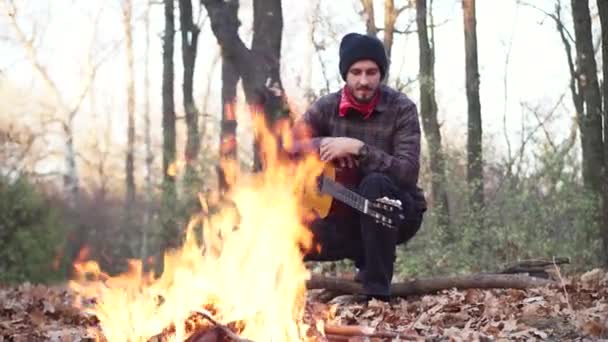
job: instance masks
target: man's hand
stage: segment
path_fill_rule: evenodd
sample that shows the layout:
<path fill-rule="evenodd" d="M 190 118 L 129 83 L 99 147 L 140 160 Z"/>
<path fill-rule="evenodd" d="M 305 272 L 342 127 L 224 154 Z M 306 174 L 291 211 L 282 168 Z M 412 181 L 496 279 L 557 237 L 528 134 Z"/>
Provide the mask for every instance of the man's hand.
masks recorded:
<path fill-rule="evenodd" d="M 321 160 L 326 162 L 339 159 L 342 165 L 340 166 L 351 166 L 353 162 L 352 156 L 357 155 L 360 149 L 364 144 L 363 142 L 357 139 L 345 137 L 328 137 L 321 140 L 319 152 Z"/>

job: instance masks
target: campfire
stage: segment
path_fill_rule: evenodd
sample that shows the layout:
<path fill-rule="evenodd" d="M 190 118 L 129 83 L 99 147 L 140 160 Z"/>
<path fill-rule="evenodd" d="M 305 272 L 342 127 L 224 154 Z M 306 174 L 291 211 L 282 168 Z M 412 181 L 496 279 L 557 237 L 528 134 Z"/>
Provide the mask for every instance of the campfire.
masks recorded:
<path fill-rule="evenodd" d="M 231 336 L 258 341 L 306 341 L 309 327 L 303 323 L 307 279 L 310 275 L 302 260 L 302 251 L 311 247 L 311 234 L 302 223 L 303 207 L 298 196 L 293 196 L 313 172 L 319 172 L 323 165 L 312 155 L 296 163 L 282 161 L 276 150 L 276 141 L 266 129 L 261 133 L 265 167 L 264 171 L 256 174 L 240 174 L 227 197 L 229 203 L 212 215 L 204 213 L 209 204 L 202 200 L 202 214 L 194 216 L 187 227 L 185 242 L 182 247 L 165 253 L 163 272 L 160 276 L 144 272 L 140 261 L 130 261 L 128 273 L 117 276 L 110 276 L 102 271 L 95 261 L 78 262 L 74 267 L 78 276 L 69 286 L 78 293 L 83 304 L 81 309 L 98 317 L 103 339 L 110 341 L 147 341 L 159 336 L 164 340 L 183 341 L 207 334 L 218 339 Z"/>

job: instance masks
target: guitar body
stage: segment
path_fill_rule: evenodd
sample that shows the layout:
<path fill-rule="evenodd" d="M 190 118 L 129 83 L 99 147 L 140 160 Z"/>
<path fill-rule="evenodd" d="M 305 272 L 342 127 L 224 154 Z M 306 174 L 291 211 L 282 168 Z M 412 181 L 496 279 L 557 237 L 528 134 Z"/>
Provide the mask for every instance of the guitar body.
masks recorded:
<path fill-rule="evenodd" d="M 318 178 L 320 175 L 332 180 L 336 180 L 336 169 L 332 164 L 326 163 L 324 168 L 322 174 L 312 175 L 308 178 L 302 192 L 303 203 L 305 208 L 315 213 L 318 217 L 323 218 L 327 217 L 332 207 L 333 197 L 328 194 L 324 194 L 320 192 Z"/>
<path fill-rule="evenodd" d="M 317 218 L 326 218 L 333 208 L 338 211 L 351 208 L 359 212 L 374 218 L 377 223 L 390 228 L 395 228 L 405 221 L 402 209 L 401 201 L 385 197 L 376 199 L 368 199 L 348 188 L 357 185 L 358 173 L 356 169 L 338 169 L 331 163 L 326 163 L 321 173 L 309 175 L 300 189 L 302 201 L 304 208 L 313 213 Z"/>

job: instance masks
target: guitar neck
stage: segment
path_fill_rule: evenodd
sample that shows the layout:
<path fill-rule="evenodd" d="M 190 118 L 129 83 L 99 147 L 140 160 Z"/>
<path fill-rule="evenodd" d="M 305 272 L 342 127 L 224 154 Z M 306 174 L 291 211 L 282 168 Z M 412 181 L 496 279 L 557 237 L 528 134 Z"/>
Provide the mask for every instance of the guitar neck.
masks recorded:
<path fill-rule="evenodd" d="M 367 215 L 370 211 L 369 204 L 369 200 L 340 184 L 327 177 L 323 177 L 322 179 L 320 191 L 323 193 L 326 193 L 330 195 L 341 202 Z"/>

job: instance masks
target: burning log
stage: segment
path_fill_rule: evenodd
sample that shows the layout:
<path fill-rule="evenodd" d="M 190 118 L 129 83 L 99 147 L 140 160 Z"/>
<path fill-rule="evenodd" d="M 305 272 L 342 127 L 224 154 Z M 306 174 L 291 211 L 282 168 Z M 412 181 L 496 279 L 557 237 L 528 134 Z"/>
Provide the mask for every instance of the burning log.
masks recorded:
<path fill-rule="evenodd" d="M 391 289 L 392 296 L 397 297 L 404 297 L 412 295 L 419 295 L 430 294 L 449 289 L 455 288 L 460 290 L 476 288 L 480 289 L 503 288 L 523 289 L 535 287 L 542 287 L 555 284 L 552 280 L 537 278 L 524 275 L 502 274 L 476 274 L 471 275 L 448 277 L 441 277 L 417 279 L 392 284 Z M 363 294 L 363 288 L 361 284 L 352 280 L 343 279 L 334 277 L 328 277 L 313 275 L 307 282 L 307 289 L 325 289 L 338 294 Z"/>
<path fill-rule="evenodd" d="M 234 342 L 254 342 L 240 337 L 235 333 L 227 326 L 219 322 L 212 317 L 210 313 L 205 310 L 200 310 L 193 313 L 201 316 L 213 324 L 215 326 L 211 329 L 208 329 L 204 331 L 195 333 L 186 340 L 186 342 L 209 342 L 222 341 L 225 337 L 229 339 Z"/>

